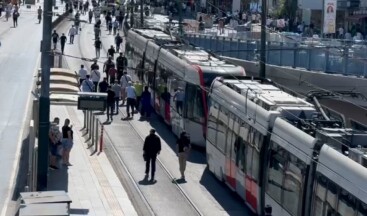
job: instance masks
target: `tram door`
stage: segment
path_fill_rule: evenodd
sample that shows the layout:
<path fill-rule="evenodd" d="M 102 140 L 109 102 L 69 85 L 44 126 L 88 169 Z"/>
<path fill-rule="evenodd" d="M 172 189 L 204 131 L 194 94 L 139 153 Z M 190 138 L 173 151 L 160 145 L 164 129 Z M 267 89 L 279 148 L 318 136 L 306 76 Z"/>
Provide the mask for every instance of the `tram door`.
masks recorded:
<path fill-rule="evenodd" d="M 195 85 L 190 84 L 186 83 L 184 110 L 183 114 L 184 118 L 184 128 L 190 135 L 191 142 L 198 145 L 205 147 L 205 142 L 204 133 L 206 130 L 205 126 L 205 122 L 203 96 L 201 88 Z"/>

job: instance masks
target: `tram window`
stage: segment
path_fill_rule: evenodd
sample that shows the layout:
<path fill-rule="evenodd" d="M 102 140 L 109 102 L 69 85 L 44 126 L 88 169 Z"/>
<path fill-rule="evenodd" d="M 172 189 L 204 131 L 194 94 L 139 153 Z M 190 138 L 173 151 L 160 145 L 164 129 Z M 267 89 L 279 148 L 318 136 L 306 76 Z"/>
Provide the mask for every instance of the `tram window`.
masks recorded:
<path fill-rule="evenodd" d="M 339 195 L 338 212 L 340 215 L 347 216 L 353 216 L 355 215 L 356 201 L 355 197 L 345 190 L 343 189 L 341 189 L 341 191 Z"/>
<path fill-rule="evenodd" d="M 337 214 L 336 213 L 336 209 L 337 191 L 337 186 L 334 182 L 330 181 L 328 181 L 328 187 L 326 199 L 326 208 L 325 210 L 327 215 Z"/>
<path fill-rule="evenodd" d="M 323 216 L 324 208 L 324 204 L 326 197 L 327 186 L 327 182 L 326 178 L 321 175 L 322 174 L 317 174 L 317 176 L 315 179 L 315 188 L 313 210 L 313 215 L 316 216 Z"/>
<path fill-rule="evenodd" d="M 240 168 L 243 172 L 245 171 L 246 163 L 246 159 L 245 155 L 246 151 L 246 145 L 242 138 L 243 137 L 239 137 L 240 141 L 241 141 L 240 154 Z"/>
<path fill-rule="evenodd" d="M 247 145 L 246 152 L 246 175 L 248 176 L 252 176 L 252 162 L 253 156 L 252 158 L 253 152 L 253 148 L 249 145 Z"/>
<path fill-rule="evenodd" d="M 225 150 L 226 157 L 231 158 L 232 156 L 232 160 L 234 160 L 233 155 L 234 155 L 236 150 L 236 146 L 233 145 L 233 141 L 235 138 L 233 132 L 230 130 L 229 129 L 227 133 L 227 137 L 226 152 Z"/>
<path fill-rule="evenodd" d="M 357 216 L 367 216 L 367 204 L 364 203 L 360 201 L 358 207 L 359 205 L 358 209 L 358 213 Z"/>
<path fill-rule="evenodd" d="M 285 176 L 285 180 L 282 188 L 283 190 L 283 206 L 293 215 L 300 215 L 302 200 L 302 187 L 304 182 L 303 179 L 306 169 L 306 164 L 293 155 L 289 153 L 287 159 L 288 164 L 286 165 L 286 169 L 284 170 Z"/>
<path fill-rule="evenodd" d="M 282 192 L 282 188 L 284 176 L 284 174 L 283 170 L 285 166 L 285 162 L 284 157 L 287 155 L 284 155 L 283 151 L 280 146 L 279 147 L 276 143 L 272 142 L 271 144 L 270 161 L 270 165 L 268 175 L 268 179 L 267 188 L 266 190 L 269 196 L 270 196 L 276 201 L 280 204 L 281 202 Z"/>
<path fill-rule="evenodd" d="M 259 168 L 259 161 L 260 163 L 259 153 L 257 149 L 253 148 L 253 158 L 252 162 L 253 160 L 252 167 L 252 176 L 254 180 L 255 181 L 257 182 L 259 178 L 260 169 Z"/>
<path fill-rule="evenodd" d="M 220 150 L 224 152 L 225 148 L 226 136 L 226 131 L 227 127 L 226 126 L 223 122 L 219 121 L 218 120 L 217 133 L 217 146 Z"/>
<path fill-rule="evenodd" d="M 216 141 L 217 125 L 217 121 L 216 116 L 212 116 L 214 115 L 213 111 L 214 107 L 211 107 L 210 112 L 210 114 L 208 118 L 207 134 L 207 138 L 214 146 L 216 145 Z"/>
<path fill-rule="evenodd" d="M 187 107 L 186 111 L 187 113 L 187 117 L 192 120 L 197 122 L 201 122 L 202 121 L 204 116 L 204 112 L 203 110 L 204 108 L 201 91 L 197 86 L 190 84 L 188 84 L 187 87 L 186 92 L 187 90 L 186 95 L 188 96 L 186 102 Z"/>

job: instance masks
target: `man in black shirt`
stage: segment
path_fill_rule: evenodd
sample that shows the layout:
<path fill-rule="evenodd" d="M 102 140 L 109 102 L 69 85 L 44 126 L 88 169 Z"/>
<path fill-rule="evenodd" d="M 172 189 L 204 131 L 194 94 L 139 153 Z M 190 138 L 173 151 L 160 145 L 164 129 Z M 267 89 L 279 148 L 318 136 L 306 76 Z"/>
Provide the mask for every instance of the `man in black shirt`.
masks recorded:
<path fill-rule="evenodd" d="M 57 45 L 58 39 L 59 41 L 59 36 L 57 32 L 56 31 L 55 29 L 52 35 L 52 39 L 54 48 L 55 51 Z"/>
<path fill-rule="evenodd" d="M 116 50 L 118 53 L 121 45 L 121 44 L 123 41 L 122 37 L 119 35 L 119 34 L 118 32 L 115 38 Z"/>
<path fill-rule="evenodd" d="M 60 38 L 61 51 L 63 55 L 64 54 L 64 50 L 67 39 L 67 38 L 63 32 L 61 37 Z"/>
<path fill-rule="evenodd" d="M 109 85 L 107 81 L 107 78 L 103 78 L 103 81 L 99 83 L 99 92 L 104 93 L 106 93 L 108 88 L 108 84 Z"/>
<path fill-rule="evenodd" d="M 94 59 L 94 62 L 91 66 L 91 71 L 95 70 L 99 70 L 99 66 L 96 59 L 95 61 Z"/>
<path fill-rule="evenodd" d="M 111 86 L 108 86 L 107 95 L 107 120 L 108 122 L 110 118 L 112 122 L 113 120 L 113 113 L 115 101 L 115 94 L 113 90 L 112 91 Z"/>
<path fill-rule="evenodd" d="M 145 139 L 143 150 L 144 151 L 143 155 L 146 162 L 146 168 L 145 173 L 147 179 L 148 173 L 149 175 L 150 164 L 151 162 L 151 177 L 150 181 L 154 183 L 154 178 L 156 166 L 156 158 L 159 153 L 160 155 L 161 147 L 161 142 L 159 137 L 155 134 L 155 130 L 151 129 L 149 134 Z"/>
<path fill-rule="evenodd" d="M 102 43 L 98 37 L 95 41 L 94 45 L 95 45 L 96 54 L 96 58 L 99 58 L 100 56 L 100 52 L 102 45 Z"/>
<path fill-rule="evenodd" d="M 114 58 L 114 55 L 116 51 L 115 50 L 113 46 L 111 45 L 112 46 L 108 49 L 107 54 L 108 56 L 106 57 L 110 57 Z"/>
<path fill-rule="evenodd" d="M 119 55 L 116 59 L 117 71 L 117 79 L 120 80 L 121 80 L 121 78 L 127 66 L 127 59 L 121 51 Z"/>

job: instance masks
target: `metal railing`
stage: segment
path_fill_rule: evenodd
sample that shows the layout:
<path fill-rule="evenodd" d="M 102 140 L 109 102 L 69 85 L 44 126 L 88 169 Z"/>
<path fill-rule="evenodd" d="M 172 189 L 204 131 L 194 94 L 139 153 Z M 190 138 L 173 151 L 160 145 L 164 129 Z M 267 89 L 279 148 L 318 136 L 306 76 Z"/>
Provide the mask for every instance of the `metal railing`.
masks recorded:
<path fill-rule="evenodd" d="M 350 76 L 367 77 L 367 49 L 360 48 L 342 47 L 306 46 L 301 44 L 293 43 L 292 44 L 280 42 L 267 42 L 266 53 L 267 64 L 297 68 L 301 68 L 312 71 L 321 71 L 326 73 L 341 74 Z M 258 61 L 259 57 L 260 44 L 260 40 L 242 40 L 225 37 L 221 37 L 205 36 L 197 34 L 185 34 L 185 39 L 196 46 L 209 50 L 219 55 L 250 61 Z"/>

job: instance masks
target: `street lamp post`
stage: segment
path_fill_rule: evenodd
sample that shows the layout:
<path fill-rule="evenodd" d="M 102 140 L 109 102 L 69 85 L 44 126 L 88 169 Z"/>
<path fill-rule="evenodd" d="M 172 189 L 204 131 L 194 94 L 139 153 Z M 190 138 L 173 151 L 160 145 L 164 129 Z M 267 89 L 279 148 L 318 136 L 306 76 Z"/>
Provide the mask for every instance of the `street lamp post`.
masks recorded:
<path fill-rule="evenodd" d="M 50 100 L 49 96 L 50 82 L 51 54 L 51 43 L 52 21 L 52 1 L 46 0 L 44 1 L 43 22 L 43 34 L 41 44 L 41 93 L 39 101 L 39 123 L 38 146 L 37 171 L 37 190 L 40 191 L 47 190 L 47 186 L 48 162 L 49 129 L 50 123 Z"/>
<path fill-rule="evenodd" d="M 262 78 L 266 78 L 266 24 L 267 6 L 267 0 L 262 0 L 262 5 L 261 10 L 262 8 L 261 15 L 261 38 L 260 57 L 260 71 L 259 76 Z"/>

